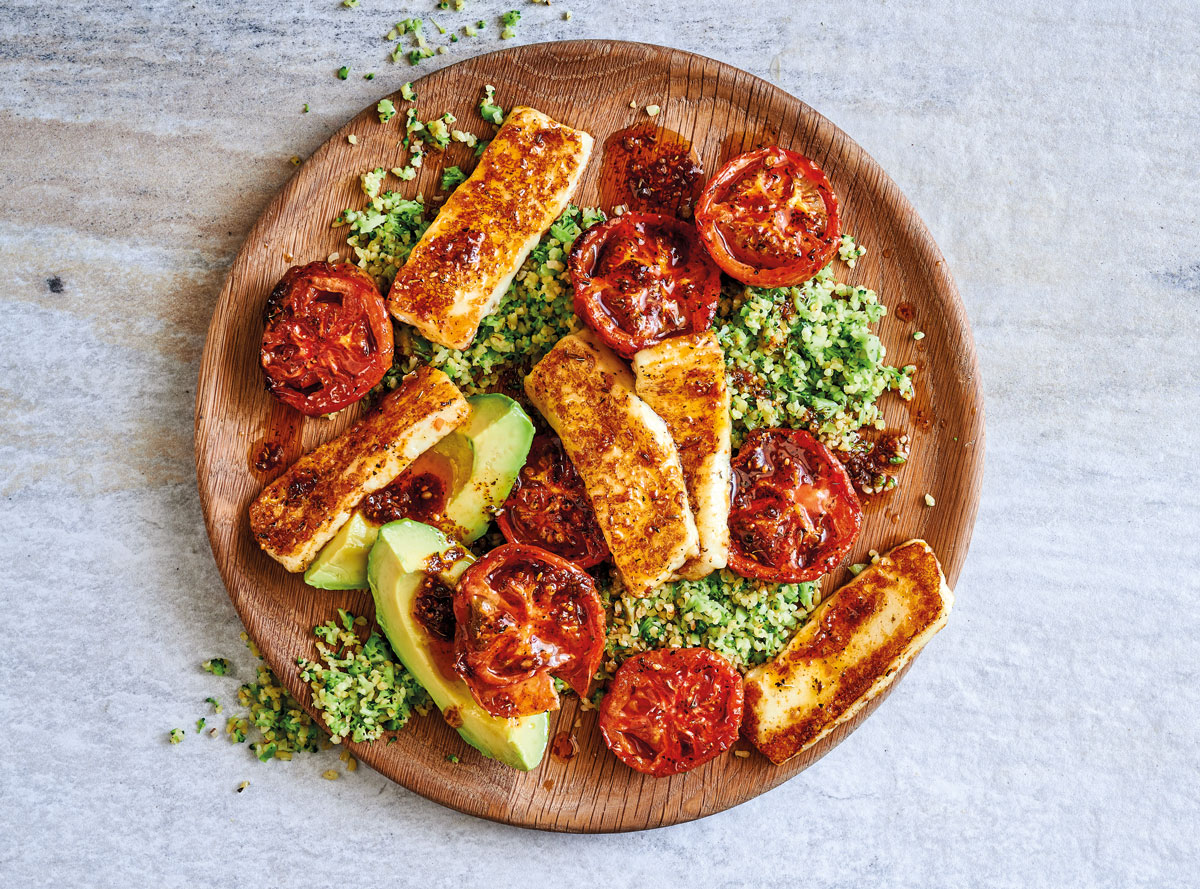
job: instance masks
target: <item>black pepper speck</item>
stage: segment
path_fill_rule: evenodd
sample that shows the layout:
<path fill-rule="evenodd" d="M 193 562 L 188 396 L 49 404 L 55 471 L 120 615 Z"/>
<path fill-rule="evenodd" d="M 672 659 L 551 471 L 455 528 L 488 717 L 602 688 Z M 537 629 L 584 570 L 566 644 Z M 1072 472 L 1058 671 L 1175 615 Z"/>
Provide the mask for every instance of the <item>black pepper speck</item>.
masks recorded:
<path fill-rule="evenodd" d="M 61 278 L 56 275 L 46 280 L 46 284 L 50 292 L 56 294 L 64 293 L 64 284 Z"/>

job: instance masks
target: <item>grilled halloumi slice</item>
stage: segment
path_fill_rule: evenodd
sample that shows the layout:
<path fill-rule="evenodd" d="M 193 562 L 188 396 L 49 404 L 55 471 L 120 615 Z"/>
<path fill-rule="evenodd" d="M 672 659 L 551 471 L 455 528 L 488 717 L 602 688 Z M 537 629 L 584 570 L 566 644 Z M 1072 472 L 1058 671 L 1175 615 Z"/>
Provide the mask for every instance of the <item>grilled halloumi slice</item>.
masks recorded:
<path fill-rule="evenodd" d="M 847 720 L 888 687 L 895 676 L 945 623 L 954 601 L 932 548 L 923 540 L 911 540 L 894 548 L 823 602 L 784 650 L 772 661 L 748 671 L 745 678 L 745 717 L 742 732 L 776 765 L 807 749 Z"/>
<path fill-rule="evenodd" d="M 666 424 L 636 393 L 634 376 L 619 358 L 585 331 L 564 337 L 533 369 L 523 384 L 530 399 L 562 439 L 565 450 L 580 475 L 624 586 L 633 596 L 642 596 L 665 581 L 697 551 L 698 536 L 688 500 L 682 464 Z"/>
<path fill-rule="evenodd" d="M 469 177 L 452 193 L 397 275 L 388 295 L 387 305 L 394 318 L 411 325 L 430 340 L 453 349 L 464 349 L 472 342 L 482 319 L 493 311 L 532 248 L 565 209 L 580 180 L 594 143 L 590 134 L 564 126 L 532 108 L 514 107 Z"/>
<path fill-rule="evenodd" d="M 631 364 L 636 375 L 636 393 L 666 422 L 681 458 L 690 503 L 699 536 L 698 553 L 679 569 L 678 576 L 696 580 L 726 566 L 730 541 L 728 522 L 732 478 L 730 401 L 724 354 L 714 331 L 674 337 L 636 353 Z"/>
<path fill-rule="evenodd" d="M 304 571 L 348 519 L 359 502 L 370 493 L 389 484 L 405 470 L 412 461 L 465 420 L 471 409 L 460 391 L 442 371 L 423 366 L 402 379 L 398 387 L 382 399 L 379 406 L 338 437 L 304 456 L 264 489 L 250 507 L 250 528 L 259 545 L 290 572 Z"/>

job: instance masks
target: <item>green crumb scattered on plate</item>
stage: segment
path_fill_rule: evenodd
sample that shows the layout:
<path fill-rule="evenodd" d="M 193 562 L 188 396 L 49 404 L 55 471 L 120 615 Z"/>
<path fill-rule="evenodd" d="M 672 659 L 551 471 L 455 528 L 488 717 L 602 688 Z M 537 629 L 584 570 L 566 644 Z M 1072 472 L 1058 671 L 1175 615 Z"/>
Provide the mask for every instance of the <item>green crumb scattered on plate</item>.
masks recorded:
<path fill-rule="evenodd" d="M 467 178 L 465 173 L 457 166 L 450 166 L 443 169 L 440 182 L 442 191 L 451 191 L 464 181 Z"/>

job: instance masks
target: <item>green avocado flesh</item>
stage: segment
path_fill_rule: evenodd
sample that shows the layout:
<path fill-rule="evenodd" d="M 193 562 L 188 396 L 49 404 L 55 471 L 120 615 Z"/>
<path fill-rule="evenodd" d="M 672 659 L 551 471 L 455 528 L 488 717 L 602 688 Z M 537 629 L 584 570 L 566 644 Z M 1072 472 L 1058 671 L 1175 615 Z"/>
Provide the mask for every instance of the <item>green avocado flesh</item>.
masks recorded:
<path fill-rule="evenodd" d="M 366 587 L 366 566 L 369 553 L 376 540 L 380 526 L 368 520 L 360 512 L 355 512 L 332 540 L 321 550 L 316 559 L 304 574 L 305 580 L 311 586 L 329 590 L 362 589 Z"/>
<path fill-rule="evenodd" d="M 445 478 L 448 495 L 444 512 L 445 527 L 453 529 L 463 542 L 472 543 L 484 534 L 496 510 L 507 498 L 527 457 L 534 431 L 532 422 L 518 403 L 501 394 L 484 394 L 467 399 L 472 409 L 468 419 L 418 459 L 423 471 L 432 471 Z M 351 518 L 323 548 L 303 576 L 309 585 L 329 590 L 364 589 L 367 585 L 367 557 L 380 527 L 357 510 Z"/>
<path fill-rule="evenodd" d="M 462 541 L 470 543 L 482 536 L 491 522 L 495 512 L 506 500 L 528 455 L 534 432 L 532 421 L 517 402 L 501 394 L 484 394 L 468 398 L 472 410 L 467 420 L 439 444 L 451 458 L 466 445 L 473 449 L 470 475 L 461 487 L 457 486 L 446 507 L 446 518 L 463 532 Z"/>
<path fill-rule="evenodd" d="M 466 742 L 486 756 L 519 770 L 531 770 L 541 762 L 548 740 L 549 719 L 546 713 L 514 720 L 491 716 L 476 702 L 462 679 L 448 677 L 438 665 L 431 646 L 436 642 L 415 616 L 414 605 L 429 574 L 451 589 L 475 558 L 437 529 L 408 519 L 383 525 L 369 556 L 368 578 L 376 609 L 376 618 L 399 660 L 428 693 L 445 717 Z"/>

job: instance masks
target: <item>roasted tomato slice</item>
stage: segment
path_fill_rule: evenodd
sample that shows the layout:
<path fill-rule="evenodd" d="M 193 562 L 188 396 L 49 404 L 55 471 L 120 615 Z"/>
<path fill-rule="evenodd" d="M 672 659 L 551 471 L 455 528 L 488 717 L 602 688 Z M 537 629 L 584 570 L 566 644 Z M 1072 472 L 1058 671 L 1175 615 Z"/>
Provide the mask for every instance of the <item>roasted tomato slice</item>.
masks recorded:
<path fill-rule="evenodd" d="M 373 279 L 354 265 L 317 262 L 289 269 L 273 290 L 265 305 L 261 363 L 270 392 L 282 401 L 310 417 L 331 413 L 356 402 L 381 380 L 393 361 L 393 330 L 385 305 Z"/>
<path fill-rule="evenodd" d="M 812 580 L 830 571 L 845 557 L 859 534 L 863 514 L 847 472 L 829 450 L 805 430 L 769 429 L 750 432 L 733 462 L 734 485 L 729 522 L 731 535 L 729 567 L 741 576 L 775 582 L 795 583 Z"/>
<path fill-rule="evenodd" d="M 605 623 L 603 607 L 592 579 L 583 570 L 554 554 L 532 546 L 504 544 L 468 568 L 459 580 L 454 597 L 456 667 L 480 706 L 499 717 L 524 717 L 558 707 L 558 698 L 551 677 L 557 677 L 584 697 L 603 656 Z"/>
<path fill-rule="evenodd" d="M 704 764 L 729 748 L 739 736 L 744 701 L 742 677 L 728 661 L 706 648 L 676 649 L 668 648 L 645 652 L 628 659 L 619 668 L 600 706 L 599 728 L 608 747 L 625 764 L 638 771 L 657 777 L 674 775 Z"/>
<path fill-rule="evenodd" d="M 608 346 L 626 358 L 675 334 L 707 330 L 714 316 L 720 289 L 720 272 L 699 242 L 695 226 L 665 215 L 636 212 L 613 218 L 592 228 L 576 241 L 569 259 L 575 310 Z"/>
<path fill-rule="evenodd" d="M 566 454 L 560 440 L 555 435 L 536 435 L 533 440 L 527 459 L 498 518 L 499 527 L 508 542 L 533 545 L 549 551 L 584 568 L 592 567 L 607 559 L 610 554 L 581 480 Z"/>
<path fill-rule="evenodd" d="M 830 261 L 839 243 L 841 233 L 837 202 L 826 175 L 809 159 L 793 151 L 773 146 L 742 154 L 727 162 L 707 184 L 696 207 L 696 219 L 705 247 L 723 271 L 744 284 L 765 287 L 795 286 L 805 282 Z"/>

